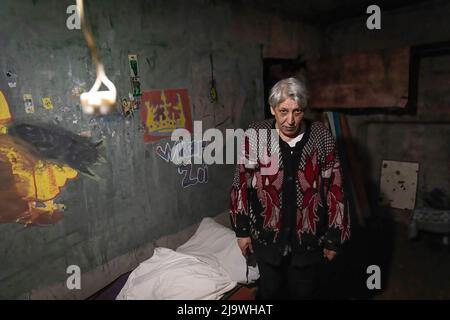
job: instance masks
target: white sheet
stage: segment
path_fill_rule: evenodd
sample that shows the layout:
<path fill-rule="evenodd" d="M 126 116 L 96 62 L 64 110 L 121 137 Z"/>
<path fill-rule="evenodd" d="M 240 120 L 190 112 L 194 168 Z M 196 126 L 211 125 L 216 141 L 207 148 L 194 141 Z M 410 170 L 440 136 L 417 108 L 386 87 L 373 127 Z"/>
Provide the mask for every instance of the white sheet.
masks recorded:
<path fill-rule="evenodd" d="M 118 300 L 209 300 L 220 299 L 224 293 L 234 288 L 236 284 L 222 268 L 215 268 L 195 257 L 181 253 L 165 248 L 156 248 L 152 257 L 139 265 L 130 275 L 124 287 L 116 298 Z"/>
<path fill-rule="evenodd" d="M 213 218 L 204 218 L 200 224 L 195 234 L 184 244 L 177 248 L 177 251 L 189 255 L 194 256 L 207 263 L 213 266 L 217 263 L 226 270 L 232 280 L 241 283 L 247 283 L 246 270 L 247 272 L 246 261 L 237 244 L 235 233 L 230 229 L 218 223 Z M 256 281 L 259 277 L 259 271 L 257 267 L 249 267 L 248 284 Z"/>
<path fill-rule="evenodd" d="M 156 248 L 152 257 L 142 263 L 133 271 L 116 299 L 121 300 L 208 300 L 219 299 L 228 291 L 235 287 L 238 282 L 243 283 L 247 282 L 246 272 L 247 268 L 245 259 L 242 255 L 238 246 L 234 232 L 210 218 L 204 218 L 200 224 L 195 234 L 184 244 L 175 251 L 167 248 Z M 249 282 L 253 282 L 259 278 L 258 268 L 250 267 L 249 272 Z"/>

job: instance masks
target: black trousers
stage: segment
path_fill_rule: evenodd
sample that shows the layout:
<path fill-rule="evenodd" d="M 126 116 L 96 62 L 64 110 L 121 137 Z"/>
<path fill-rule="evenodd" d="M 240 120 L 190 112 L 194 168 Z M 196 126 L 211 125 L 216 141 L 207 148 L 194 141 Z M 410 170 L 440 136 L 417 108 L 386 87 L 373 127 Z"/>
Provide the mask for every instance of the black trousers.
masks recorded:
<path fill-rule="evenodd" d="M 271 264 L 258 258 L 258 266 L 260 275 L 257 299 L 266 300 L 291 300 L 314 299 L 317 280 L 318 263 L 300 267 L 296 267 L 291 264 L 291 256 L 289 255 L 283 257 L 280 265 Z"/>

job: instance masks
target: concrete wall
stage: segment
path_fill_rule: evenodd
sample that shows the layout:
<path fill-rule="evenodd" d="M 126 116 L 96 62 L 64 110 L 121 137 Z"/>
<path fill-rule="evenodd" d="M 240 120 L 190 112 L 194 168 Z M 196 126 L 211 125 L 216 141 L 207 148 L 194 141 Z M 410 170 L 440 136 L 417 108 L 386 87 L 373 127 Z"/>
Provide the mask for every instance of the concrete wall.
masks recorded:
<path fill-rule="evenodd" d="M 79 94 L 93 84 L 95 77 L 94 68 L 81 31 L 66 29 L 66 8 L 75 1 L 43 0 L 12 1 L 3 0 L 0 12 L 0 89 L 5 95 L 15 122 L 52 124 L 77 134 L 88 133 L 92 142 L 104 141 L 99 153 L 106 161 L 95 166 L 94 170 L 99 180 L 80 175 L 64 187 L 56 200 L 66 205 L 63 219 L 54 225 L 24 228 L 21 224 L 9 223 L 0 225 L 0 298 L 86 298 L 151 255 L 156 239 L 176 233 L 208 216 L 215 216 L 228 208 L 228 192 L 232 179 L 233 166 L 218 165 L 208 166 L 208 182 L 185 188 L 181 186 L 181 177 L 175 165 L 164 162 L 155 152 L 158 146 L 165 146 L 167 139 L 152 143 L 144 143 L 140 116 L 125 120 L 120 114 L 102 117 L 89 117 L 80 112 Z M 127 54 L 138 54 L 142 90 L 174 88 L 187 88 L 194 120 L 203 120 L 203 130 L 217 126 L 221 129 L 244 127 L 251 121 L 263 118 L 262 57 L 281 57 L 312 56 L 317 54 L 320 41 L 316 30 L 299 22 L 288 21 L 244 4 L 202 0 L 190 1 L 114 1 L 87 1 L 87 15 L 108 75 L 117 87 L 119 99 L 131 93 Z M 82 270 L 82 289 L 70 291 L 65 287 L 66 267 L 77 264 Z M 219 101 L 215 104 L 209 103 L 210 53 L 213 54 Z M 33 115 L 24 111 L 23 94 L 32 94 L 36 109 Z M 42 108 L 42 97 L 51 97 L 54 107 L 51 111 Z M 11 81 L 17 82 L 15 87 L 8 86 Z M 288 30 L 286 37 L 277 39 Z"/>
<path fill-rule="evenodd" d="M 422 198 L 425 192 L 429 192 L 434 188 L 440 188 L 450 193 L 450 140 L 448 139 L 450 131 L 450 93 L 449 89 L 450 69 L 450 55 L 437 57 L 431 57 L 422 59 L 419 74 L 418 114 L 411 116 L 402 116 L 384 113 L 372 114 L 349 115 L 349 119 L 359 152 L 358 157 L 364 162 L 367 181 L 370 185 L 372 199 L 377 202 L 382 159 L 401 161 L 419 162 L 418 195 L 416 206 L 423 206 Z M 327 27 L 325 34 L 326 43 L 324 55 L 333 55 L 389 48 L 397 48 L 450 40 L 450 25 L 447 20 L 450 13 L 450 3 L 446 1 L 429 1 L 424 3 L 389 12 L 381 12 L 382 29 L 371 31 L 365 27 L 366 16 L 338 23 Z"/>
<path fill-rule="evenodd" d="M 344 20 L 326 27 L 323 36 L 324 42 L 324 55 L 331 55 L 342 54 L 347 52 L 364 51 L 369 51 L 375 49 L 394 48 L 449 40 L 450 28 L 448 21 L 448 15 L 450 11 L 450 3 L 445 0 L 431 0 L 418 4 L 412 5 L 389 11 L 384 10 L 381 5 L 381 30 L 369 30 L 366 26 L 366 21 L 369 15 L 361 15 L 360 17 L 348 20 Z"/>

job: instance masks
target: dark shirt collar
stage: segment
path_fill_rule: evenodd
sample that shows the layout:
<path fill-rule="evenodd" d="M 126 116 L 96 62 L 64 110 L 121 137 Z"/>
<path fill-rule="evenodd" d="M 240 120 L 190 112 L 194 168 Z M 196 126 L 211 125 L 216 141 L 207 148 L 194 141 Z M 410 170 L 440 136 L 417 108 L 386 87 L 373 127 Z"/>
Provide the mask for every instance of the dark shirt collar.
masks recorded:
<path fill-rule="evenodd" d="M 293 147 L 289 147 L 291 146 L 280 137 L 282 136 L 279 136 L 279 142 L 281 147 L 286 148 L 296 149 L 300 147 L 300 142 L 305 139 L 305 134 L 304 136 L 301 140 L 297 141 L 296 145 Z M 299 135 L 303 134 L 304 133 L 308 130 L 310 125 L 308 120 L 306 119 L 302 119 L 301 122 L 301 129 L 299 133 Z M 273 119 L 272 124 L 272 129 L 276 129 L 275 125 L 276 123 L 276 119 Z"/>

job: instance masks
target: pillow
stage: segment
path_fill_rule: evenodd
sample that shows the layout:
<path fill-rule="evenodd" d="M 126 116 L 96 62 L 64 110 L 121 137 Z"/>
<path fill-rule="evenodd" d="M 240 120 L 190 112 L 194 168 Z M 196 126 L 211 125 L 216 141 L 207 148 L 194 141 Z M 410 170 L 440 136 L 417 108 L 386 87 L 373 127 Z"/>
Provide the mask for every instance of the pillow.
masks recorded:
<path fill-rule="evenodd" d="M 116 298 L 118 300 L 167 300 L 171 299 L 182 300 L 208 300 L 219 299 L 228 291 L 232 289 L 236 286 L 236 282 L 232 281 L 227 273 L 211 266 L 195 257 L 187 255 L 165 248 L 156 248 L 152 257 L 139 265 L 130 275 L 124 287 Z"/>
<path fill-rule="evenodd" d="M 246 260 L 239 249 L 234 231 L 218 223 L 214 219 L 206 217 L 202 220 L 195 234 L 184 244 L 179 247 L 175 251 L 196 257 L 202 261 L 211 265 L 216 268 L 221 267 L 226 271 L 232 280 L 241 283 L 247 283 L 247 278 L 246 274 L 247 268 Z M 249 267 L 248 282 L 255 282 L 259 277 L 259 272 L 257 267 Z"/>

